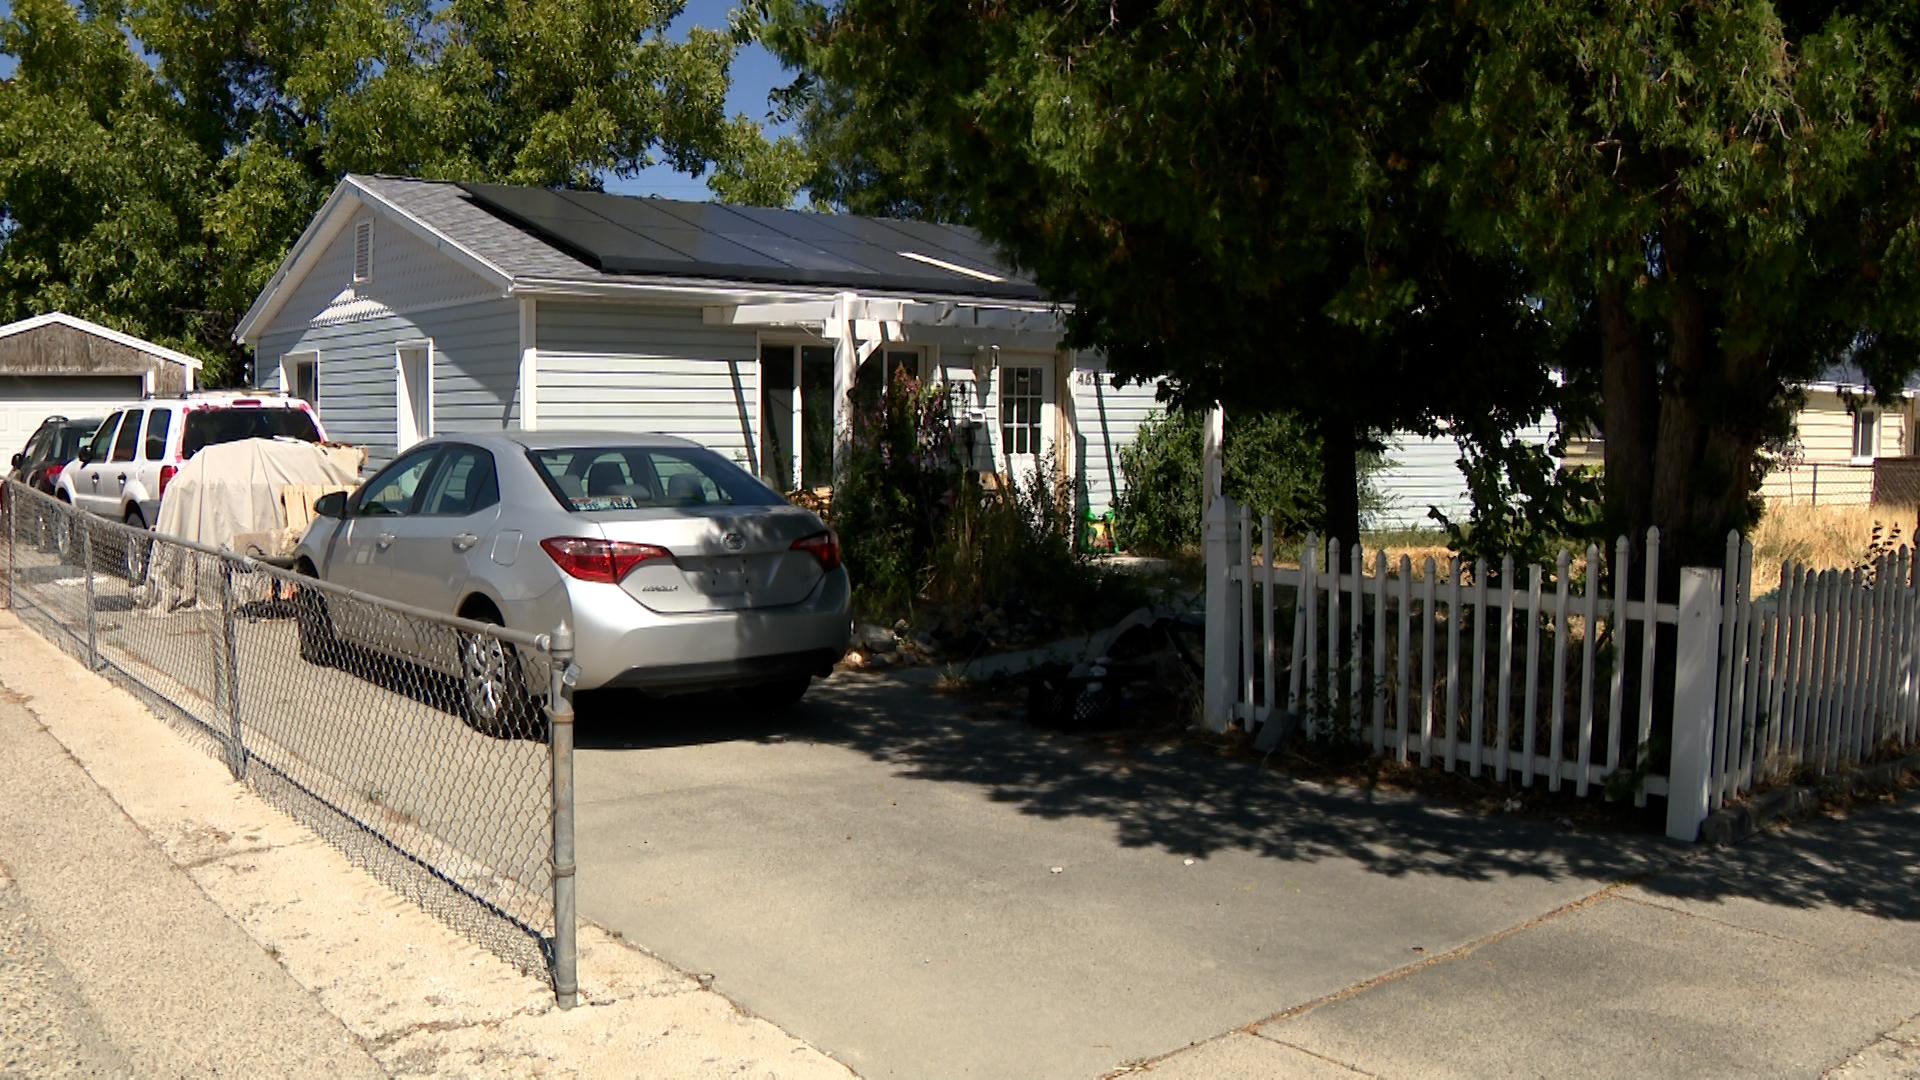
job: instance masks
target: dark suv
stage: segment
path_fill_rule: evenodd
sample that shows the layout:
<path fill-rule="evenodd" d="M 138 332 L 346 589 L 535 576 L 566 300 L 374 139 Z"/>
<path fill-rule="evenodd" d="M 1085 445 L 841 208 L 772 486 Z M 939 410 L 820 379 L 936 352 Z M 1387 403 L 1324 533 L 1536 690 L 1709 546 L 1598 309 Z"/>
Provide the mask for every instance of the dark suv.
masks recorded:
<path fill-rule="evenodd" d="M 72 419 L 57 415 L 45 419 L 30 437 L 22 451 L 13 455 L 7 477 L 47 494 L 54 494 L 63 467 L 78 456 L 80 446 L 92 437 L 101 423 L 101 418 Z M 38 521 L 29 524 L 40 533 L 41 546 L 46 547 L 49 521 Z M 4 499 L 4 485 L 0 485 L 0 500 Z"/>
<path fill-rule="evenodd" d="M 29 439 L 23 451 L 12 456 L 8 477 L 49 495 L 54 492 L 62 468 L 77 457 L 80 445 L 93 435 L 101 423 L 101 418 L 72 419 L 56 415 L 45 419 Z"/>

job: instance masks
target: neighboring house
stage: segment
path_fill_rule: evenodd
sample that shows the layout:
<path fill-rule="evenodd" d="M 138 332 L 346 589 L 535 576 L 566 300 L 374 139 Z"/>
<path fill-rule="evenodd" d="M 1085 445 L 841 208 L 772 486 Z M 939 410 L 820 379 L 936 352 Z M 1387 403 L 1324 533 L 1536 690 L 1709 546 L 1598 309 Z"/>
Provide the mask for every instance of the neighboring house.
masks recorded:
<path fill-rule="evenodd" d="M 1910 505 L 1920 501 L 1920 448 L 1915 442 L 1915 404 L 1920 382 L 1909 382 L 1889 407 L 1876 402 L 1861 373 L 1847 364 L 1833 367 L 1805 386 L 1806 404 L 1796 416 L 1796 440 L 1762 482 L 1762 496 L 1769 501 L 1811 503 L 1817 505 L 1865 505 L 1871 502 L 1894 502 Z"/>
<path fill-rule="evenodd" d="M 20 449 L 48 415 L 103 416 L 119 404 L 150 394 L 176 395 L 192 389 L 200 361 L 181 353 L 58 311 L 0 326 L 0 448 L 0 461 Z"/>
<path fill-rule="evenodd" d="M 1428 437 L 1403 434 L 1390 438 L 1382 466 L 1369 477 L 1378 505 L 1368 515 L 1367 527 L 1378 530 L 1428 530 L 1441 528 L 1430 512 L 1436 509 L 1456 523 L 1465 524 L 1473 504 L 1459 463 L 1464 454 L 1451 436 Z M 1542 422 L 1523 429 L 1516 437 L 1535 445 L 1546 446 L 1553 436 L 1555 421 L 1550 414 Z"/>
<path fill-rule="evenodd" d="M 979 469 L 1027 474 L 1052 450 L 1095 515 L 1108 509 L 1118 481 L 1117 454 L 1153 407 L 1153 387 L 1113 388 L 1096 356 L 1062 348 L 1062 314 L 1037 286 L 1005 269 L 972 231 L 950 226 L 648 198 L 355 175 L 340 183 L 241 322 L 235 338 L 255 350 L 258 381 L 309 399 L 334 438 L 366 445 L 376 466 L 429 433 L 583 427 L 668 433 L 701 441 L 783 489 L 826 485 L 850 419 L 848 391 L 901 367 L 955 389 L 953 406 Z"/>

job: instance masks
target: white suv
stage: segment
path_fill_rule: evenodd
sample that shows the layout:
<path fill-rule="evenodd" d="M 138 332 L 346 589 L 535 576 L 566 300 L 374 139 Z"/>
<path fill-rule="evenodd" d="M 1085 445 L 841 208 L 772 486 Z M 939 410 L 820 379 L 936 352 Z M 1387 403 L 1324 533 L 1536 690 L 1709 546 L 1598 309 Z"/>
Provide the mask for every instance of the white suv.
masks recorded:
<path fill-rule="evenodd" d="M 56 496 L 80 509 L 144 529 L 157 519 L 161 497 L 180 465 L 206 446 L 252 438 L 288 437 L 311 442 L 325 441 L 325 432 L 306 401 L 288 396 L 230 393 L 197 393 L 174 399 L 149 399 L 110 414 L 80 451 L 79 459 L 65 466 L 56 485 Z M 128 577 L 136 582 L 145 578 L 145 550 L 127 552 Z"/>

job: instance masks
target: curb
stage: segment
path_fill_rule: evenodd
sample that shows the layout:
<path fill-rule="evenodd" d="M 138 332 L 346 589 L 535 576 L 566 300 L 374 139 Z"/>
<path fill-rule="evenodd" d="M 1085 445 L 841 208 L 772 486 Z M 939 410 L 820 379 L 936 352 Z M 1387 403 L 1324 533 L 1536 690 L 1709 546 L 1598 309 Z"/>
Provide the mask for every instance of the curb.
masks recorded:
<path fill-rule="evenodd" d="M 1738 805 L 1727 806 L 1711 815 L 1702 823 L 1699 834 L 1701 843 L 1722 846 L 1741 842 L 1777 821 L 1805 816 L 1818 808 L 1824 799 L 1834 794 L 1870 790 L 1891 790 L 1899 788 L 1910 775 L 1920 772 L 1920 750 L 1900 759 L 1853 770 L 1823 784 L 1785 786 L 1774 789 Z"/>

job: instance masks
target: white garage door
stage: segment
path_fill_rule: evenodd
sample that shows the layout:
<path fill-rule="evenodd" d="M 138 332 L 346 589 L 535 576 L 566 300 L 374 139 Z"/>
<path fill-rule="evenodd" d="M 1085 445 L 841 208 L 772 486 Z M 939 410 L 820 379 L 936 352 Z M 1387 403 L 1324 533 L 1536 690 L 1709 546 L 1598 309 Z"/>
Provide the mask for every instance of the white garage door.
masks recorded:
<path fill-rule="evenodd" d="M 14 453 L 19 451 L 33 432 L 46 417 L 57 414 L 73 417 L 93 417 L 104 416 L 123 404 L 139 400 L 144 389 L 141 376 L 25 376 L 0 374 L 0 467 Z"/>

